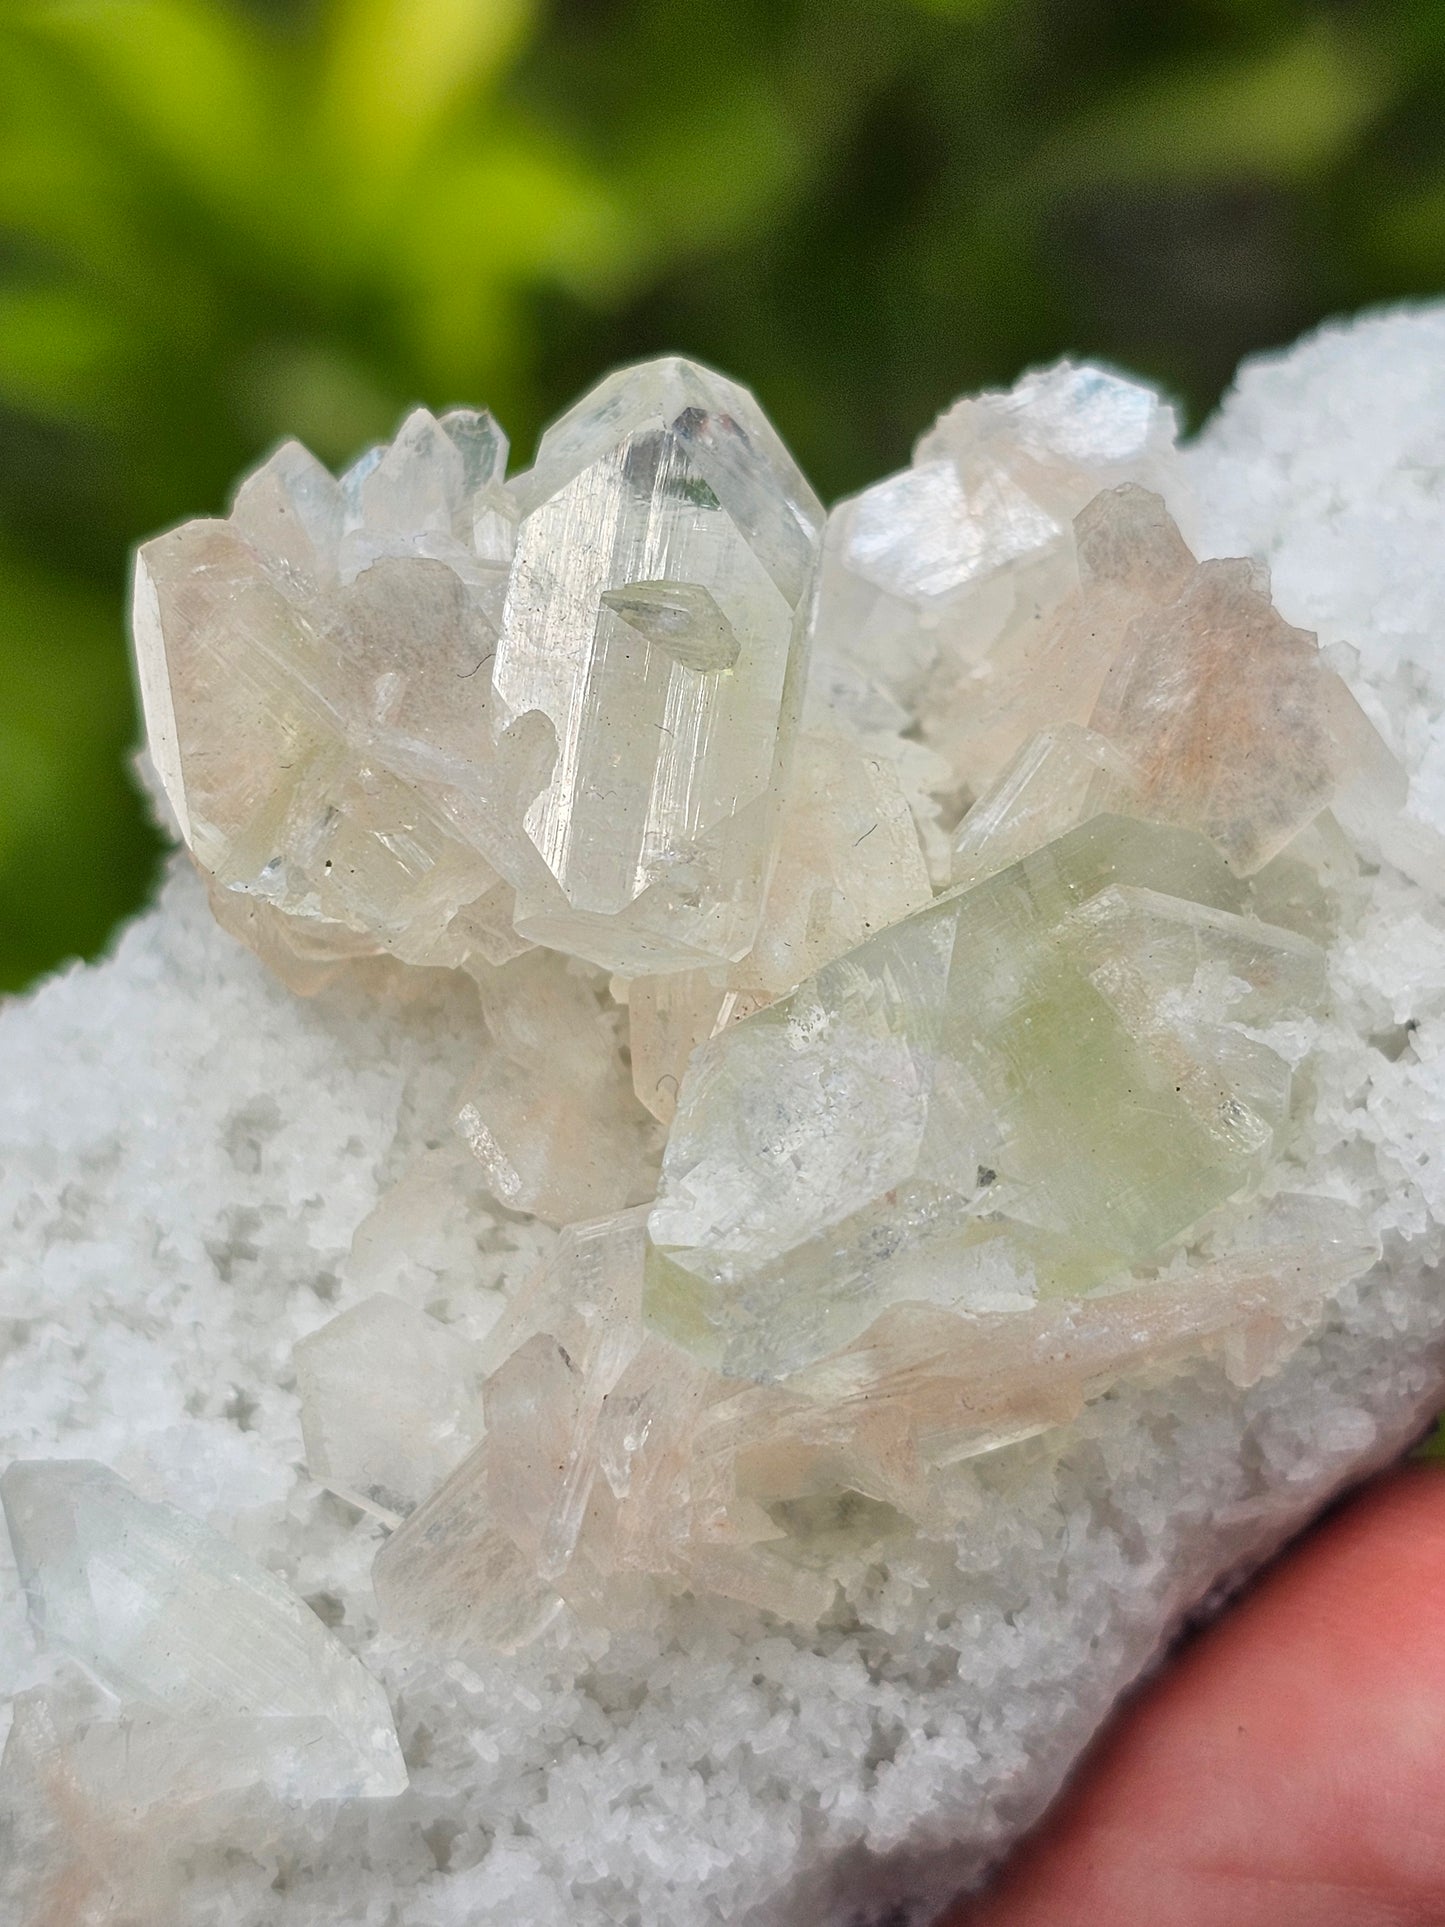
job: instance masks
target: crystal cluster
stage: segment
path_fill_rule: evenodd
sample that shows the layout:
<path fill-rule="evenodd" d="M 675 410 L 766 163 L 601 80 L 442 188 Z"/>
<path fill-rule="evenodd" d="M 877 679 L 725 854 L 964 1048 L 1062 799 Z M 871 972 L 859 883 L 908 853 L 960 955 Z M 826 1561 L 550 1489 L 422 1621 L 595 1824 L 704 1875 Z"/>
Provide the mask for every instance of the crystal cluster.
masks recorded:
<path fill-rule="evenodd" d="M 364 994 L 404 995 L 409 965 L 462 972 L 474 1017 L 427 1166 L 426 1210 L 445 1214 L 462 1163 L 506 1213 L 558 1226 L 547 1263 L 481 1338 L 385 1292 L 349 1307 L 295 1350 L 308 1473 L 388 1529 L 373 1576 L 386 1632 L 446 1652 L 523 1646 L 563 1614 L 617 1625 L 662 1593 L 715 1593 L 803 1623 L 832 1611 L 841 1561 L 957 1528 L 964 1461 L 1064 1427 L 1112 1383 L 1209 1351 L 1238 1385 L 1260 1378 L 1378 1253 L 1344 1206 L 1292 1194 L 1287 1155 L 1311 1096 L 1311 1043 L 1330 998 L 1330 948 L 1354 917 L 1365 867 L 1440 867 L 1388 749 L 1314 639 L 1283 621 L 1256 562 L 1196 560 L 1179 529 L 1172 419 L 1148 390 L 1068 363 L 945 414 L 905 470 L 824 516 L 754 400 L 709 370 L 672 359 L 617 373 L 544 433 L 533 468 L 506 480 L 504 438 L 485 414 L 419 412 L 337 481 L 292 443 L 243 483 L 228 519 L 189 524 L 145 546 L 137 564 L 134 637 L 154 770 L 222 922 L 301 991 L 348 972 Z M 177 1731 L 225 1737 L 234 1772 L 286 1789 L 298 1732 L 325 1793 L 393 1791 L 403 1776 L 380 1691 L 298 1600 L 194 1521 L 142 1502 L 97 1467 L 16 1466 L 4 1500 L 37 1627 L 117 1698 L 127 1746 Z"/>
<path fill-rule="evenodd" d="M 486 969 L 541 943 L 628 976 L 734 960 L 748 951 L 757 923 L 802 691 L 806 613 L 824 515 L 752 397 L 719 376 L 674 359 L 612 376 L 545 433 L 532 469 L 505 483 L 506 440 L 487 414 L 414 412 L 389 448 L 371 450 L 337 482 L 297 444 L 287 444 L 244 484 L 226 521 L 190 523 L 144 546 L 134 590 L 137 657 L 155 767 L 186 841 L 214 885 L 219 909 L 295 970 L 383 951 L 407 962 Z"/>

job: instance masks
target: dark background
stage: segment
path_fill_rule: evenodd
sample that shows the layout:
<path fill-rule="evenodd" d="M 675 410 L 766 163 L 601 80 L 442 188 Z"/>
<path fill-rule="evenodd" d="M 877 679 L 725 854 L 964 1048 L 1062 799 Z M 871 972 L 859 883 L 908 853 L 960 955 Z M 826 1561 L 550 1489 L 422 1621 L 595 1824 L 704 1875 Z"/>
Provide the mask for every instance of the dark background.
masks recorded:
<path fill-rule="evenodd" d="M 915 436 L 952 397 L 1069 350 L 1122 363 L 1166 384 L 1197 423 L 1246 351 L 1285 342 L 1324 315 L 1445 287 L 1445 6 L 1438 0 L 711 0 L 47 0 L 0 4 L 0 991 L 73 954 L 91 954 L 150 887 L 158 851 L 123 767 L 135 730 L 123 636 L 127 551 L 168 521 L 222 507 L 236 474 L 285 433 L 336 463 L 392 427 L 408 402 L 491 404 L 525 460 L 540 424 L 613 363 L 672 348 L 712 361 L 752 386 L 828 499 L 903 463 Z"/>

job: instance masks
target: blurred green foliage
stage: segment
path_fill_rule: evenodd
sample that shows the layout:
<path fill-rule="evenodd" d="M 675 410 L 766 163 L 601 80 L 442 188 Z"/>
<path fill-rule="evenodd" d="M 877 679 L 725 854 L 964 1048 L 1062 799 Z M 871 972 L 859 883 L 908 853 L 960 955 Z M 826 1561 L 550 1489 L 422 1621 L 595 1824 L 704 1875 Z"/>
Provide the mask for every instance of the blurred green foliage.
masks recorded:
<path fill-rule="evenodd" d="M 1445 8 L 1425 0 L 838 0 L 249 0 L 0 0 L 0 989 L 97 945 L 147 888 L 157 848 L 122 769 L 134 727 L 122 637 L 127 550 L 158 525 L 221 506 L 236 472 L 288 432 L 336 462 L 390 427 L 408 402 L 488 401 L 525 455 L 541 422 L 614 361 L 676 347 L 718 363 L 754 387 L 824 492 L 836 495 L 901 462 L 914 435 L 953 395 L 1069 349 L 1107 357 L 1162 379 L 1198 417 L 1246 350 L 1288 339 L 1323 313 L 1445 285 Z"/>

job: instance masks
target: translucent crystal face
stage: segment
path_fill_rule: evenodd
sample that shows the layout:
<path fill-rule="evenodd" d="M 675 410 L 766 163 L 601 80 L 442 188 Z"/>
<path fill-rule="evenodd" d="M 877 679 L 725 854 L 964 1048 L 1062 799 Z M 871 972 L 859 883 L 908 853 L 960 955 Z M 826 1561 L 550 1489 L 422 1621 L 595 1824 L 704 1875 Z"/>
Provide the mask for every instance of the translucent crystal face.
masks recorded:
<path fill-rule="evenodd" d="M 1155 1255 L 1195 1221 L 1260 1176 L 1288 1112 L 1289 1074 L 1281 1061 L 1234 1026 L 1319 1004 L 1323 961 L 1309 941 L 1240 916 L 1244 891 L 1205 838 L 1132 819 L 1101 815 L 1015 865 L 896 924 L 702 1049 L 683 1088 L 651 1220 L 650 1318 L 727 1371 L 780 1376 L 855 1336 L 889 1303 L 910 1300 L 956 1305 L 993 1294 L 1086 1289 Z"/>
<path fill-rule="evenodd" d="M 311 962 L 372 948 L 415 962 L 452 963 L 520 948 L 513 936 L 489 941 L 493 899 L 522 852 L 516 796 L 534 794 L 551 762 L 550 735 L 538 719 L 513 732 L 495 728 L 489 675 L 506 581 L 506 556 L 477 547 L 478 504 L 498 500 L 507 445 L 490 418 L 460 411 L 439 422 L 417 410 L 393 444 L 337 482 L 296 444 L 288 444 L 242 486 L 229 521 L 190 523 L 144 546 L 137 560 L 133 632 L 155 769 L 187 842 L 216 887 L 266 916 L 265 935 Z"/>
<path fill-rule="evenodd" d="M 796 723 L 808 598 L 823 518 L 817 502 L 750 397 L 723 379 L 684 361 L 664 361 L 614 375 L 545 434 L 535 467 L 513 485 L 521 517 L 493 679 L 498 698 L 514 718 L 540 711 L 553 727 L 559 751 L 550 783 L 526 810 L 526 829 L 556 886 L 521 892 L 518 930 L 630 976 L 740 958 L 753 942 L 767 879 L 782 778 Z"/>
<path fill-rule="evenodd" d="M 801 686 L 805 623 L 823 512 L 750 395 L 694 364 L 670 359 L 621 372 L 546 433 L 534 469 L 505 486 L 506 442 L 489 415 L 413 413 L 390 446 L 369 452 L 338 483 L 298 445 L 288 444 L 243 485 L 227 521 L 190 523 L 146 545 L 137 560 L 133 634 L 154 765 L 178 825 L 221 902 L 221 917 L 304 988 L 313 973 L 371 950 L 416 963 L 488 967 L 542 943 L 631 976 L 738 959 L 749 950 L 762 909 Z"/>
<path fill-rule="evenodd" d="M 1065 362 L 1025 377 L 1009 392 L 961 400 L 919 441 L 912 466 L 841 504 L 830 517 L 820 590 L 819 635 L 824 646 L 856 664 L 865 676 L 928 717 L 958 671 L 1010 634 L 1022 632 L 1068 586 L 1072 571 L 1071 521 L 1098 491 L 1131 480 L 1155 486 L 1167 470 L 1174 434 L 1173 414 L 1151 390 L 1105 371 Z"/>
<path fill-rule="evenodd" d="M 0 1497 L 33 1618 L 44 1642 L 79 1659 L 121 1701 L 178 1723 L 192 1746 L 208 1740 L 233 1783 L 262 1779 L 299 1798 L 396 1794 L 408 1784 L 385 1692 L 360 1663 L 280 1581 L 238 1553 L 220 1536 L 173 1506 L 143 1502 L 111 1471 L 86 1461 L 14 1463 L 0 1479 Z"/>
<path fill-rule="evenodd" d="M 1400 816 L 1401 772 L 1316 640 L 1283 622 L 1255 561 L 1195 561 L 1165 501 L 1180 497 L 1170 410 L 1138 383 L 1067 363 L 951 409 L 919 443 L 915 461 L 827 518 L 749 395 L 708 370 L 671 358 L 616 373 L 546 431 L 531 470 L 503 483 L 504 442 L 487 415 L 416 413 L 337 482 L 292 444 L 244 483 L 228 521 L 192 524 L 145 547 L 137 570 L 136 646 L 154 764 L 221 918 L 297 988 L 311 990 L 370 954 L 467 970 L 463 1048 L 419 1166 L 389 1194 L 392 1276 L 424 1222 L 447 1218 L 462 1166 L 495 1202 L 498 1238 L 521 1216 L 546 1221 L 551 1257 L 480 1345 L 388 1296 L 353 1305 L 296 1350 L 309 1473 L 393 1529 L 376 1560 L 377 1602 L 390 1632 L 438 1648 L 519 1647 L 568 1613 L 616 1626 L 651 1610 L 659 1593 L 714 1593 L 802 1621 L 829 1611 L 840 1561 L 958 1525 L 963 1460 L 1068 1422 L 1114 1378 L 1208 1349 L 1237 1383 L 1256 1379 L 1376 1249 L 1346 1211 L 1274 1194 L 1309 1092 L 1331 944 L 1382 863 L 1445 886 L 1439 841 Z M 198 1640 L 175 1703 L 220 1690 L 195 1614 L 224 1557 L 143 1508 L 140 1633 L 96 1620 L 66 1535 L 21 1525 L 38 1592 L 84 1654 L 140 1695 L 161 1691 L 160 1626 Z M 140 1503 L 82 1480 L 87 1542 Z M 266 1615 L 225 1626 L 264 1657 L 282 1634 Z"/>
<path fill-rule="evenodd" d="M 475 1348 L 448 1327 L 397 1299 L 379 1293 L 344 1312 L 297 1345 L 294 1354 L 307 1463 L 313 1476 L 343 1497 L 393 1525 L 415 1508 L 480 1438 L 484 1430 L 479 1393 L 480 1366 Z"/>
<path fill-rule="evenodd" d="M 480 989 L 486 1034 L 459 1094 L 456 1126 L 487 1173 L 494 1196 L 506 1206 L 561 1225 L 645 1200 L 655 1191 L 659 1132 L 634 1094 L 617 1011 L 603 988 L 551 952 L 539 952 L 486 974 Z"/>

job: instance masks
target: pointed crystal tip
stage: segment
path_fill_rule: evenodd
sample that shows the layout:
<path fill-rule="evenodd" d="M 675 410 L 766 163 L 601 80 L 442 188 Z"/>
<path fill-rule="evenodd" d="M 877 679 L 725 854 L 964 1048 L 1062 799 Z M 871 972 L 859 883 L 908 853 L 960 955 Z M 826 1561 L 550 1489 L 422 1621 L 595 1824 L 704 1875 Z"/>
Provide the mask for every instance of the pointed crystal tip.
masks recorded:
<path fill-rule="evenodd" d="M 254 1778 L 298 1799 L 395 1796 L 409 1783 L 387 1699 L 381 1684 L 280 1580 L 235 1550 L 222 1536 L 172 1505 L 143 1501 L 109 1469 L 90 1461 L 19 1461 L 0 1475 L 0 1498 L 32 1618 L 40 1638 L 77 1659 L 129 1708 L 158 1711 L 214 1738 L 233 1782 L 243 1755 Z"/>

